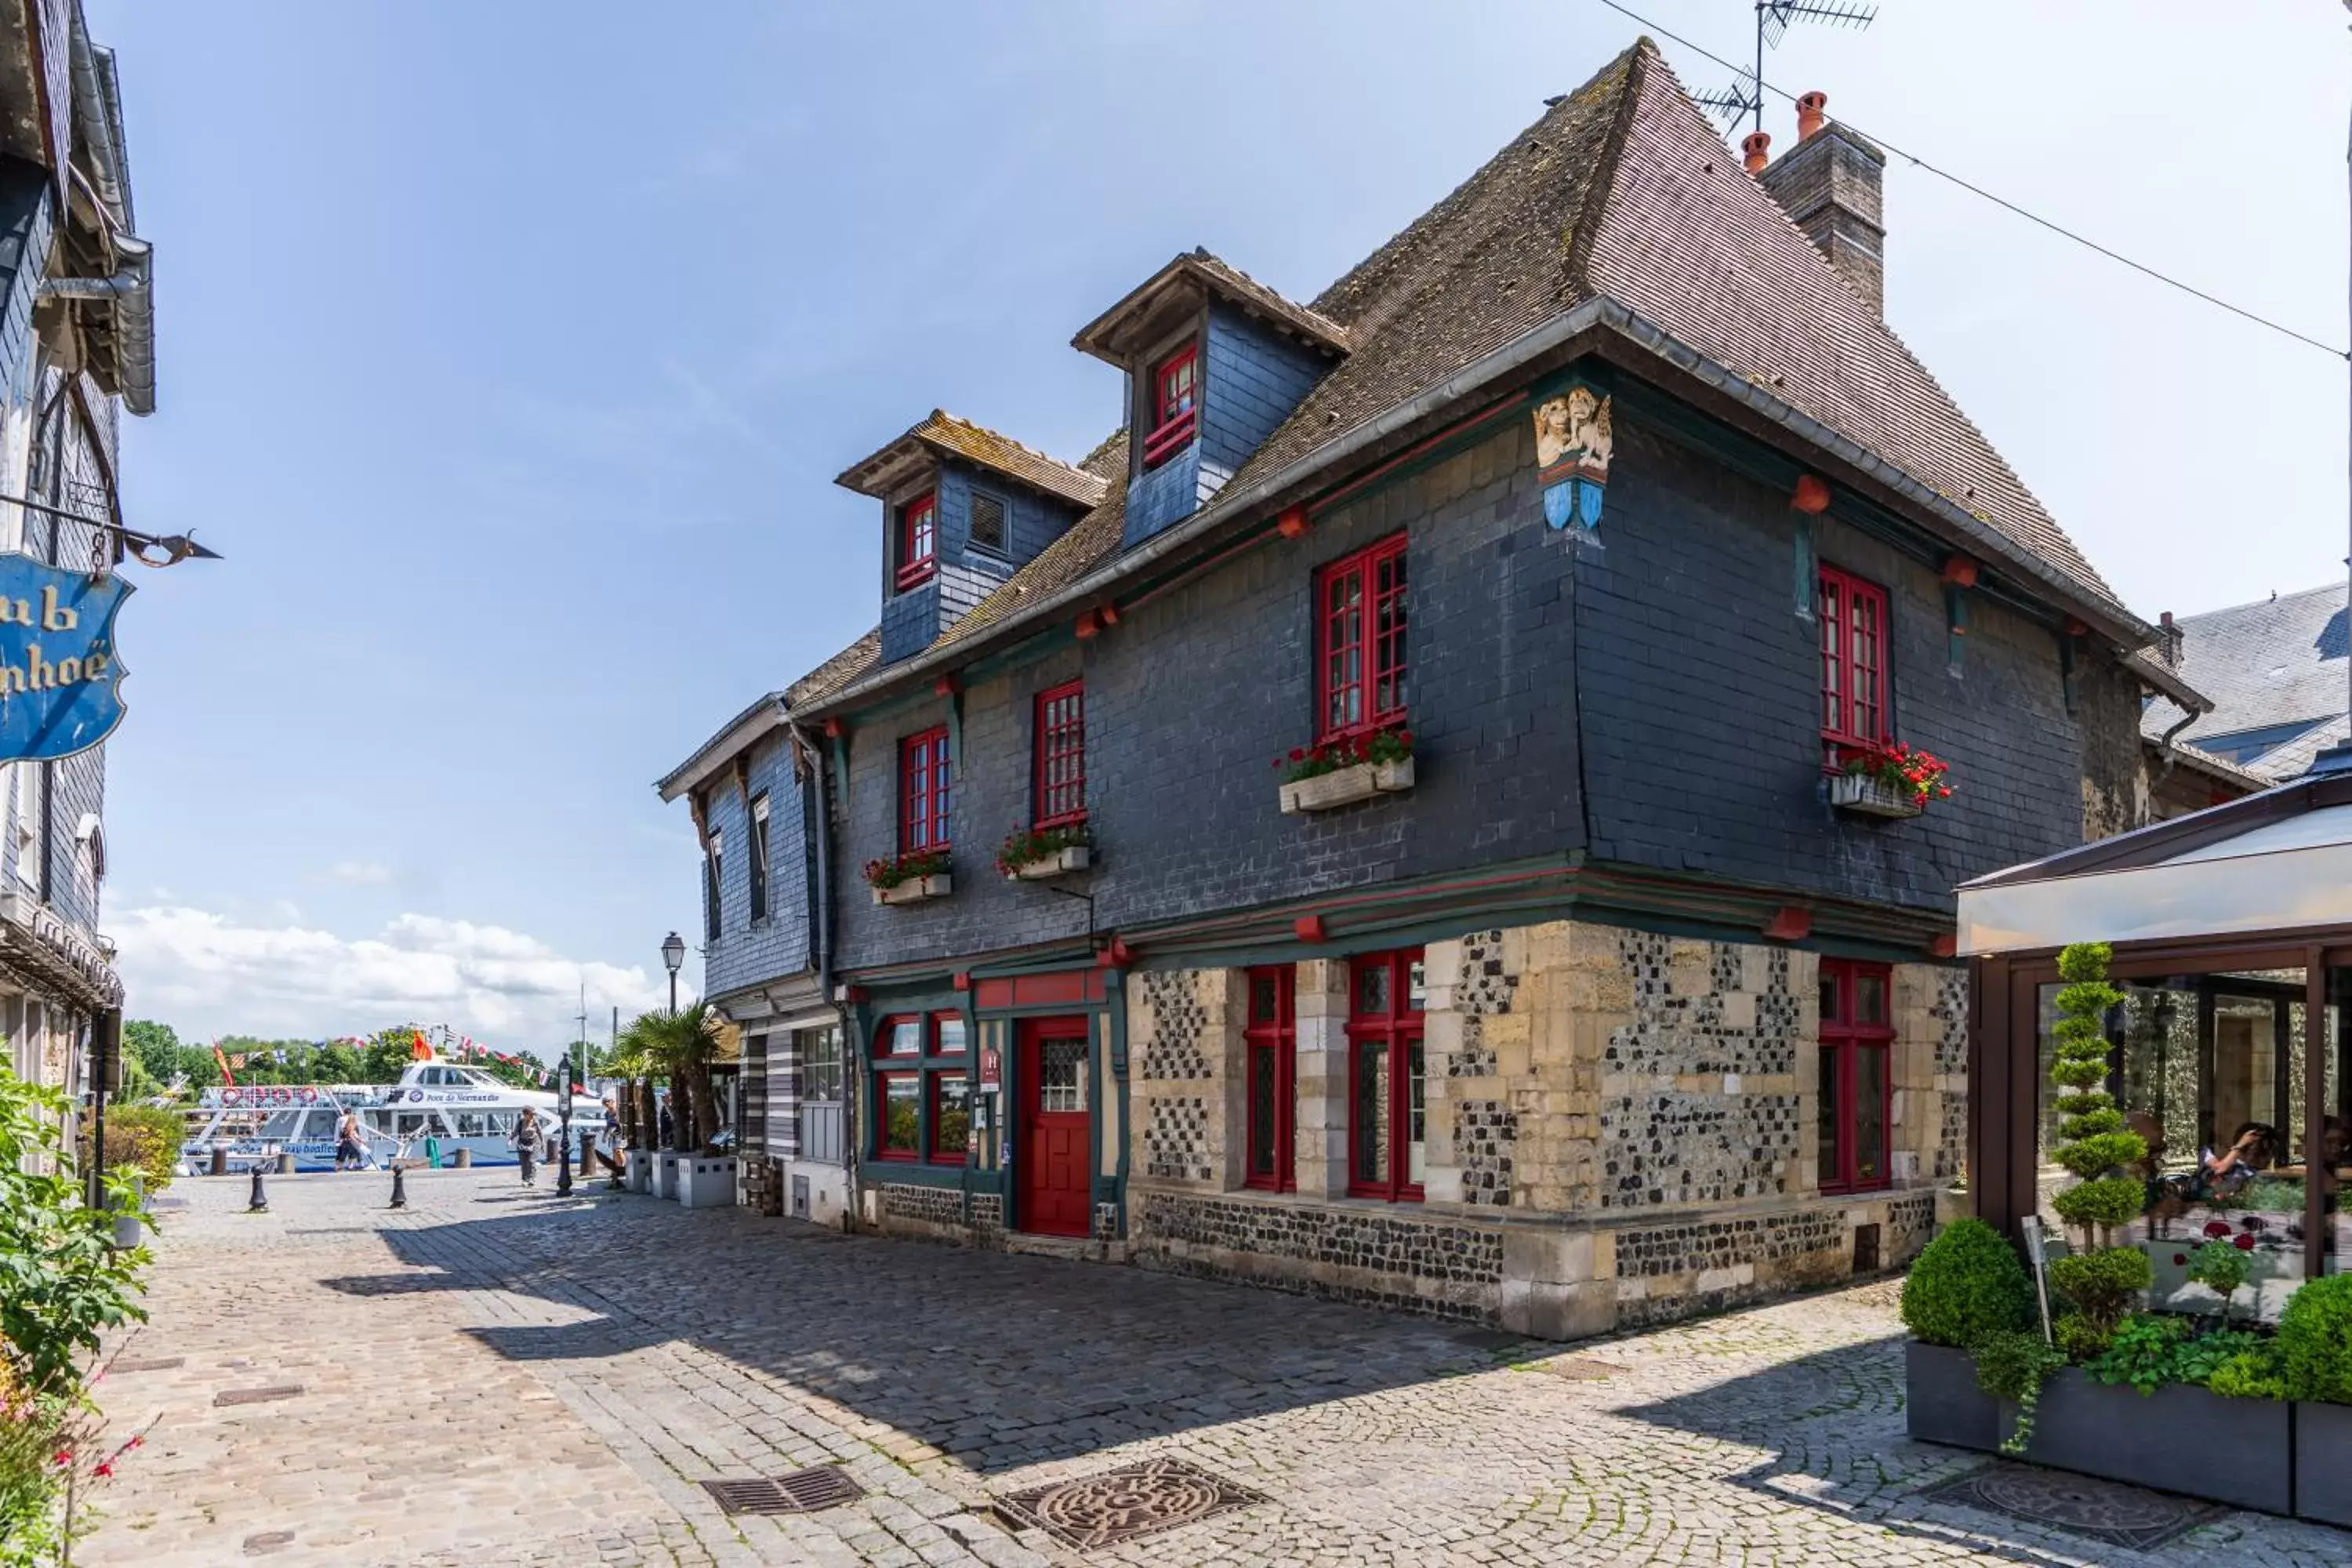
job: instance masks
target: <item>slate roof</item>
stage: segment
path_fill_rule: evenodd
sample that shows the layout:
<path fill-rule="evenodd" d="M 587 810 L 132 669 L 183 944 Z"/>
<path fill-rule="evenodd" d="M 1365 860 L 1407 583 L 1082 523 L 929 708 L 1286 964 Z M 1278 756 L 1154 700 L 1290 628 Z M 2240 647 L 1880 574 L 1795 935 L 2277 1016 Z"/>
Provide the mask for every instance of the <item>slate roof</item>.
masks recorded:
<path fill-rule="evenodd" d="M 1190 276 L 1213 293 L 1240 303 L 1325 348 L 1342 353 L 1349 346 L 1347 330 L 1321 312 L 1297 304 L 1205 249 L 1198 247 L 1178 256 L 1073 337 L 1073 346 L 1118 362 L 1117 355 L 1105 353 L 1102 339 L 1112 336 L 1131 312 L 1143 308 L 1174 280 Z"/>
<path fill-rule="evenodd" d="M 859 493 L 878 494 L 872 478 L 913 444 L 938 454 L 958 457 L 1041 490 L 1090 508 L 1102 500 L 1106 486 L 1099 477 L 1082 472 L 996 432 L 937 409 L 900 437 L 847 468 L 835 482 Z"/>
<path fill-rule="evenodd" d="M 792 684 L 785 692 L 787 709 L 797 710 L 819 702 L 876 668 L 879 661 L 880 634 L 878 626 Z"/>
<path fill-rule="evenodd" d="M 2347 637 L 2347 587 L 2338 584 L 2179 618 L 2175 622 L 2182 644 L 2178 670 L 2188 682 L 2211 699 L 2215 707 L 2184 730 L 2179 738 L 2189 742 L 2301 721 L 2317 727 L 2247 764 L 2273 780 L 2299 776 L 2318 751 L 2344 734 L 2347 696 L 2347 654 L 2352 652 L 2352 637 Z M 2180 721 L 2184 711 L 2168 701 L 2152 703 L 2143 716 L 2143 732 L 2158 735 Z"/>
<path fill-rule="evenodd" d="M 1109 483 L 1104 500 L 945 631 L 935 647 L 968 639 L 1010 614 L 1069 584 L 1119 550 L 1122 540 L 1129 435 L 1122 429 L 1105 440 L 1080 465 L 1085 470 L 1103 476 Z"/>

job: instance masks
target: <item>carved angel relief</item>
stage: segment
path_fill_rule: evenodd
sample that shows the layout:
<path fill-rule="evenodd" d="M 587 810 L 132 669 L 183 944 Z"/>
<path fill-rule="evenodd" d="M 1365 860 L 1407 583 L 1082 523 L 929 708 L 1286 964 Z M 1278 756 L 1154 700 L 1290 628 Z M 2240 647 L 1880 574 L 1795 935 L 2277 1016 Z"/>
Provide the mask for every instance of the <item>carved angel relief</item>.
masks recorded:
<path fill-rule="evenodd" d="M 1564 529 L 1572 519 L 1587 531 L 1597 528 L 1613 447 L 1611 399 L 1580 384 L 1539 405 L 1534 415 L 1538 468 L 1547 521 L 1553 529 Z"/>

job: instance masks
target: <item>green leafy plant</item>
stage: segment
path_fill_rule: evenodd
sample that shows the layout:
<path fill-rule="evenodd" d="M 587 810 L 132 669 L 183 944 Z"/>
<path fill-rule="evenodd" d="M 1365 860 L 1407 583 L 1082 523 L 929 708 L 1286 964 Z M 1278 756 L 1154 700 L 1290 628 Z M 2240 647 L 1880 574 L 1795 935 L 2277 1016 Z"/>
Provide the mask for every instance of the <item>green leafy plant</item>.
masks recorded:
<path fill-rule="evenodd" d="M 1091 835 L 1087 825 L 1082 822 L 1039 828 L 1015 828 L 1000 846 L 995 859 L 999 870 L 1009 879 L 1023 868 L 1051 858 L 1068 848 L 1091 847 Z"/>
<path fill-rule="evenodd" d="M 2050 1265 L 2050 1278 L 2084 1321 L 2084 1342 L 2112 1337 L 2137 1293 L 2148 1288 L 2151 1273 L 2147 1257 L 2137 1248 L 2106 1247 L 2113 1229 L 2138 1216 L 2147 1202 L 2144 1179 L 2117 1170 L 2145 1161 L 2148 1148 L 2143 1136 L 2129 1130 L 2105 1088 L 2109 1070 L 2105 1016 L 2124 996 L 2106 978 L 2112 951 L 2105 943 L 2076 943 L 2061 952 L 2058 967 L 2063 984 L 2056 996 L 2055 1059 L 2051 1071 L 2062 1116 L 2053 1159 L 2077 1178 L 2077 1184 L 2054 1194 L 2052 1205 L 2067 1224 L 2081 1233 L 2081 1247 Z"/>
<path fill-rule="evenodd" d="M 0 1341 L 16 1384 L 36 1398 L 72 1395 L 80 1389 L 77 1356 L 98 1350 L 104 1331 L 145 1316 L 135 1301 L 138 1271 L 149 1258 L 143 1247 L 120 1250 L 111 1247 L 113 1214 L 82 1204 L 79 1180 L 66 1172 L 62 1131 L 68 1112 L 66 1098 L 0 1069 Z M 107 1188 L 118 1207 L 135 1207 L 126 1183 L 110 1175 Z"/>
<path fill-rule="evenodd" d="M 1281 773 L 1281 782 L 1286 784 L 1326 774 L 1349 766 L 1402 762 L 1412 758 L 1412 734 L 1402 727 L 1390 727 L 1360 736 L 1341 737 L 1309 747 L 1293 748 L 1286 757 L 1277 756 L 1273 763 Z"/>
<path fill-rule="evenodd" d="M 2245 1336 L 2253 1342 L 2214 1367 L 2205 1381 L 2214 1394 L 2230 1397 L 2284 1400 L 2288 1397 L 2284 1363 L 2275 1341 Z"/>
<path fill-rule="evenodd" d="M 2053 1334 L 2056 1346 L 2071 1362 L 2081 1363 L 2093 1359 L 2105 1352 L 2112 1342 L 2115 1331 L 2114 1327 L 2096 1324 L 2078 1312 L 2068 1310 L 2057 1315 L 2053 1323 Z"/>
<path fill-rule="evenodd" d="M 884 890 L 894 889 L 910 880 L 950 874 L 951 858 L 949 850 L 936 849 L 911 852 L 890 858 L 869 860 L 864 868 L 864 877 L 870 887 Z"/>
<path fill-rule="evenodd" d="M 2065 1366 L 2064 1355 L 2043 1341 L 2037 1331 L 2010 1329 L 1989 1334 L 1974 1347 L 1973 1359 L 1979 1387 L 1990 1394 L 2014 1402 L 2020 1407 L 2013 1430 L 2000 1446 L 2001 1452 L 2012 1456 L 2023 1455 L 2031 1440 L 2041 1389 L 2049 1374 Z"/>
<path fill-rule="evenodd" d="M 2278 1326 L 2276 1342 L 2288 1395 L 2296 1400 L 2352 1404 L 2352 1274 L 2335 1274 L 2306 1281 L 2290 1297 Z"/>
<path fill-rule="evenodd" d="M 2304 1184 L 2298 1179 L 2263 1176 L 2255 1178 L 2234 1199 L 2231 1205 L 2234 1210 L 2280 1212 L 2299 1215 L 2304 1208 Z"/>
<path fill-rule="evenodd" d="M 1924 807 L 1930 799 L 1948 798 L 1954 791 L 1945 783 L 1950 765 L 1934 754 L 1902 742 L 1873 744 L 1854 753 L 1844 763 L 1844 773 L 1867 777 L 1895 793 L 1910 795 L 1916 805 Z"/>
<path fill-rule="evenodd" d="M 2086 1363 L 2084 1371 L 2093 1380 L 2108 1384 L 2130 1384 L 2145 1396 L 2167 1382 L 2175 1381 L 2175 1359 L 2181 1343 L 2189 1334 L 2188 1321 L 2171 1315 L 2144 1313 L 2133 1315 L 2117 1327 L 2105 1351 Z"/>
<path fill-rule="evenodd" d="M 182 1114 L 167 1108 L 117 1101 L 107 1106 L 105 1145 L 100 1160 L 110 1170 L 128 1168 L 138 1171 L 150 1195 L 164 1189 L 173 1179 L 186 1129 Z M 85 1113 L 82 1121 L 85 1148 L 94 1139 L 93 1117 Z"/>
<path fill-rule="evenodd" d="M 2226 1325 L 2235 1292 L 2246 1283 L 2251 1255 L 2230 1241 L 2218 1239 L 2206 1242 L 2191 1255 L 2186 1278 L 2210 1289 L 2222 1297 L 2221 1318 Z"/>
<path fill-rule="evenodd" d="M 2015 1249 L 1991 1226 L 1975 1218 L 1962 1218 L 1947 1226 L 1929 1242 L 1913 1264 L 1901 1292 L 1901 1315 L 1906 1325 L 1923 1343 L 1966 1349 L 1993 1332 L 2024 1328 L 2034 1310 L 2032 1286 Z"/>
<path fill-rule="evenodd" d="M 2135 1247 L 2116 1247 L 2073 1254 L 2052 1259 L 2047 1267 L 2049 1279 L 2095 1336 L 2111 1336 L 2138 1292 L 2147 1289 L 2152 1279 L 2152 1267 L 2147 1254 Z"/>

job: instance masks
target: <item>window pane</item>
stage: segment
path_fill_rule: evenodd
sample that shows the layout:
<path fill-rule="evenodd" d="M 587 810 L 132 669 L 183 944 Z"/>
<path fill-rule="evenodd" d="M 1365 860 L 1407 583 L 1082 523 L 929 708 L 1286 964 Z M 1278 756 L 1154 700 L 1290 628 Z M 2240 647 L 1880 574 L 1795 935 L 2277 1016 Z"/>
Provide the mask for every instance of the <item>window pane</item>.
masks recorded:
<path fill-rule="evenodd" d="M 933 1074 L 934 1099 L 933 1156 L 961 1160 L 966 1155 L 970 1121 L 970 1083 L 961 1074 Z"/>
<path fill-rule="evenodd" d="M 1853 1049 L 1853 1128 L 1854 1179 L 1856 1185 L 1875 1185 L 1887 1180 L 1885 1140 L 1885 1072 L 1887 1054 L 1883 1047 L 1857 1046 Z"/>
<path fill-rule="evenodd" d="M 1046 1112 L 1084 1112 L 1087 1109 L 1086 1042 L 1082 1040 L 1047 1040 L 1040 1043 L 1039 1109 Z"/>
<path fill-rule="evenodd" d="M 1406 966 L 1406 1012 L 1419 1015 L 1425 1010 L 1425 965 L 1423 958 L 1417 955 L 1410 959 Z"/>
<path fill-rule="evenodd" d="M 912 1073 L 885 1075 L 882 1079 L 882 1100 L 878 1142 L 883 1152 L 919 1152 L 919 1076 Z"/>
<path fill-rule="evenodd" d="M 1271 1024 L 1279 1021 L 1279 980 L 1272 973 L 1259 973 L 1250 976 L 1250 1021 L 1255 1024 Z"/>
<path fill-rule="evenodd" d="M 1419 1184 L 1424 1180 L 1426 1152 L 1423 1042 L 1415 1038 L 1404 1046 L 1406 1081 L 1407 1130 L 1407 1165 L 1405 1179 L 1409 1184 Z"/>
<path fill-rule="evenodd" d="M 1356 1068 L 1350 1121 L 1353 1178 L 1361 1183 L 1385 1184 L 1391 1180 L 1390 1155 L 1390 1125 L 1391 1107 L 1388 1046 L 1384 1040 L 1355 1042 Z"/>
<path fill-rule="evenodd" d="M 1883 974 L 1868 971 L 1858 971 L 1854 976 L 1855 1022 L 1867 1025 L 1883 1025 L 1887 1021 L 1886 980 Z"/>
<path fill-rule="evenodd" d="M 1819 981 L 1819 1004 L 1820 1020 L 1825 1026 L 1844 1022 L 1841 1009 L 1841 1005 L 1838 972 L 1826 960 L 1821 966 Z"/>
<path fill-rule="evenodd" d="M 1249 1052 L 1250 1136 L 1249 1173 L 1254 1175 L 1270 1176 L 1275 1173 L 1276 1061 L 1272 1047 L 1253 1047 Z"/>
<path fill-rule="evenodd" d="M 965 1020 L 961 1014 L 940 1014 L 935 1016 L 936 1050 L 940 1055 L 957 1056 L 963 1054 L 966 1047 Z"/>
<path fill-rule="evenodd" d="M 1356 982 L 1355 1012 L 1362 1016 L 1382 1016 L 1390 1012 L 1391 969 L 1387 961 L 1382 959 L 1359 960 L 1355 971 Z"/>
<path fill-rule="evenodd" d="M 993 549 L 1002 549 L 1004 544 L 1004 504 L 995 497 L 975 494 L 971 501 L 970 538 L 973 544 Z"/>
<path fill-rule="evenodd" d="M 1819 1081 L 1817 1178 L 1822 1185 L 1834 1186 L 1843 1183 L 1843 1149 L 1841 1128 L 1845 1116 L 1839 1089 L 1839 1047 L 1824 1044 L 1819 1051 Z"/>
<path fill-rule="evenodd" d="M 886 1050 L 890 1055 L 919 1055 L 921 1047 L 921 1020 L 909 1018 L 887 1026 Z"/>

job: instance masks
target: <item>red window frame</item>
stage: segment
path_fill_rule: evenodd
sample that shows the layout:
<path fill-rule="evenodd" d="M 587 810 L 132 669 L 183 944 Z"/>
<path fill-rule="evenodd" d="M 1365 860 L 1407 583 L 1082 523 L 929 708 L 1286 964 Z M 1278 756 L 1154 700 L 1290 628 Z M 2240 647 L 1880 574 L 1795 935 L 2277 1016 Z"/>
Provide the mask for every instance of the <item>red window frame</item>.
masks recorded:
<path fill-rule="evenodd" d="M 1824 1194 L 1879 1190 L 1892 1185 L 1892 1100 L 1893 984 L 1891 965 L 1824 957 L 1820 967 L 1821 1010 L 1818 1130 L 1825 1144 L 1833 1136 L 1833 1149 L 1817 1144 L 1818 1188 Z M 1878 1145 L 1874 1161 L 1864 1158 L 1857 1122 L 1857 1084 L 1866 1061 L 1876 1068 Z M 1861 1004 L 1865 981 L 1876 982 L 1876 1016 L 1864 1017 Z"/>
<path fill-rule="evenodd" d="M 1252 968 L 1244 972 L 1244 1045 L 1247 1141 L 1244 1145 L 1244 1181 L 1248 1187 L 1284 1193 L 1296 1190 L 1295 1138 L 1296 1118 L 1296 971 L 1293 965 Z M 1260 1162 L 1260 1148 L 1266 1150 L 1268 1162 Z M 1260 1007 L 1261 999 L 1270 1001 L 1271 1006 Z"/>
<path fill-rule="evenodd" d="M 1084 683 L 1081 679 L 1041 692 L 1035 698 L 1034 721 L 1035 751 L 1033 823 L 1038 828 L 1080 823 L 1086 819 Z"/>
<path fill-rule="evenodd" d="M 936 558 L 937 513 L 935 493 L 926 493 L 898 508 L 896 587 L 902 592 L 920 585 L 933 575 Z"/>
<path fill-rule="evenodd" d="M 951 1073 L 937 1071 L 925 1073 L 925 1114 L 929 1131 L 929 1163 L 961 1165 L 966 1163 L 968 1152 L 966 1142 L 960 1138 L 950 1145 L 942 1142 L 943 1131 L 940 1111 L 942 1091 L 949 1083 L 958 1084 L 965 1089 L 964 1108 L 967 1135 L 970 1129 L 972 1100 L 969 1079 L 961 1068 Z"/>
<path fill-rule="evenodd" d="M 1824 565 L 1819 568 L 1816 610 L 1822 628 L 1822 730 L 1825 766 L 1834 770 L 1843 765 L 1842 750 L 1883 744 L 1890 738 L 1886 699 L 1887 596 L 1884 588 L 1839 569 Z"/>
<path fill-rule="evenodd" d="M 1158 363 L 1151 372 L 1153 425 L 1143 444 L 1143 464 L 1146 468 L 1154 468 L 1190 443 L 1196 433 L 1199 398 L 1199 359 L 1197 343 L 1188 342 Z"/>
<path fill-rule="evenodd" d="M 961 1165 L 967 1162 L 967 1149 L 960 1143 L 951 1149 L 941 1147 L 939 1112 L 942 1083 L 950 1080 L 969 1081 L 970 1064 L 968 1029 L 961 1011 L 888 1015 L 877 1022 L 869 1047 L 873 1088 L 870 1104 L 874 1120 L 873 1157 L 877 1160 Z M 917 1110 L 915 1142 L 911 1147 L 889 1146 L 885 1142 L 892 1083 L 914 1080 L 913 1099 Z M 959 1044 L 952 1047 L 945 1046 L 942 1026 L 951 1021 L 957 1026 Z"/>
<path fill-rule="evenodd" d="M 1315 586 L 1317 740 L 1320 742 L 1365 734 L 1404 721 L 1407 710 L 1406 536 L 1401 533 L 1318 570 Z"/>
<path fill-rule="evenodd" d="M 901 854 L 950 848 L 951 842 L 951 766 L 947 727 L 940 726 L 903 739 L 900 745 L 900 799 L 899 842 Z"/>
<path fill-rule="evenodd" d="M 1423 961 L 1423 950 L 1415 948 L 1356 956 L 1349 966 L 1349 1019 L 1346 1027 L 1349 1062 L 1348 1147 L 1349 1194 L 1398 1202 L 1421 1202 L 1424 1194 L 1422 1184 L 1411 1179 L 1410 1162 L 1412 1089 L 1417 1079 L 1409 1064 L 1423 1037 L 1425 1015 L 1412 996 L 1412 973 Z M 1363 1105 L 1363 1064 L 1369 1056 L 1384 1057 L 1389 1136 L 1386 1170 L 1366 1170 L 1364 1131 L 1358 1119 Z M 1386 1008 L 1366 1008 L 1367 974 L 1385 972 Z"/>

